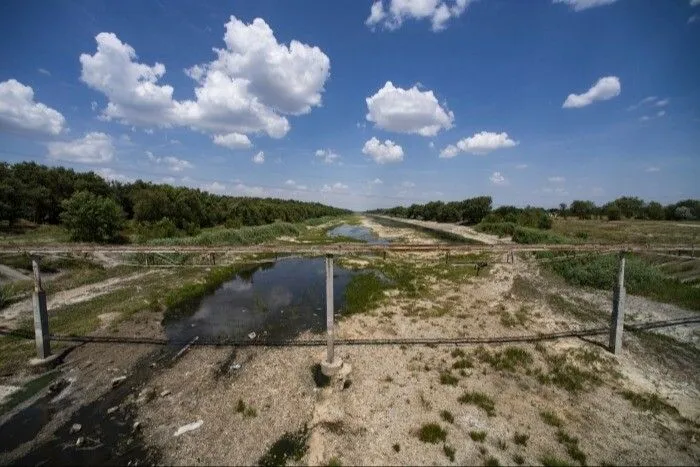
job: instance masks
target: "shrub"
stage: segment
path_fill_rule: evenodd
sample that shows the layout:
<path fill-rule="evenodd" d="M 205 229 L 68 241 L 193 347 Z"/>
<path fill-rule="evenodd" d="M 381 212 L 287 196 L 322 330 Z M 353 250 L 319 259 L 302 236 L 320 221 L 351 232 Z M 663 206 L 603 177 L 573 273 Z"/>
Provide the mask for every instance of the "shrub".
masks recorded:
<path fill-rule="evenodd" d="M 441 428 L 439 424 L 433 423 L 429 423 L 423 425 L 419 431 L 418 438 L 422 441 L 427 443 L 436 444 L 441 441 L 445 441 L 447 432 Z"/>
<path fill-rule="evenodd" d="M 465 404 L 473 404 L 487 412 L 487 416 L 495 416 L 495 405 L 493 400 L 487 395 L 483 393 L 477 392 L 465 392 L 458 398 L 458 402 Z"/>
<path fill-rule="evenodd" d="M 81 241 L 107 243 L 117 241 L 120 237 L 120 232 L 124 223 L 124 214 L 119 204 L 110 198 L 95 195 L 86 191 L 80 191 L 62 203 L 63 211 L 60 216 L 63 223 L 70 233 L 71 239 L 75 241 Z"/>

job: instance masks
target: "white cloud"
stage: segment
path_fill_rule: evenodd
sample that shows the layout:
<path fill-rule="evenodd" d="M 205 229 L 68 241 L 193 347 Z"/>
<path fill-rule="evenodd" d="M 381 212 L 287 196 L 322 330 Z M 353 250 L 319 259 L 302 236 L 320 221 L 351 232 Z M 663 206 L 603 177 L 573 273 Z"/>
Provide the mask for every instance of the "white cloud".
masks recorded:
<path fill-rule="evenodd" d="M 296 184 L 295 180 L 289 179 L 285 181 L 285 185 L 291 186 L 295 186 Z"/>
<path fill-rule="evenodd" d="M 524 164 L 517 164 L 515 167 L 516 169 L 521 170 L 528 168 L 528 165 L 523 163 Z"/>
<path fill-rule="evenodd" d="M 700 0 L 690 0 L 690 6 L 692 7 L 700 5 Z"/>
<path fill-rule="evenodd" d="M 690 24 L 700 20 L 700 15 L 696 14 L 693 14 L 688 18 L 687 23 Z"/>
<path fill-rule="evenodd" d="M 434 149 L 435 145 L 433 141 L 430 141 L 429 144 L 429 148 Z"/>
<path fill-rule="evenodd" d="M 409 181 L 405 181 L 401 183 L 401 186 L 404 188 L 412 188 L 416 186 L 414 182 Z"/>
<path fill-rule="evenodd" d="M 629 106 L 627 110 L 630 111 L 636 110 L 636 109 L 646 105 L 646 104 L 650 104 L 654 102 L 658 99 L 656 96 L 648 96 L 640 101 L 636 104 Z"/>
<path fill-rule="evenodd" d="M 368 109 L 367 120 L 375 123 L 376 127 L 389 131 L 401 133 L 418 134 L 424 136 L 434 136 L 442 129 L 448 129 L 452 127 L 454 119 L 454 113 L 441 106 L 432 91 L 420 91 L 417 86 L 407 89 L 395 87 L 391 81 L 387 81 L 384 86 L 373 95 L 365 99 Z"/>
<path fill-rule="evenodd" d="M 657 117 L 662 117 L 666 115 L 666 111 L 665 110 L 661 110 L 657 112 Z"/>
<path fill-rule="evenodd" d="M 172 172 L 181 172 L 186 169 L 190 169 L 194 167 L 193 164 L 186 160 L 180 159 L 176 157 L 172 156 L 168 156 L 164 157 L 155 156 L 151 151 L 146 151 L 146 155 L 150 161 L 158 165 L 165 165 L 168 170 Z"/>
<path fill-rule="evenodd" d="M 580 11 L 599 6 L 609 5 L 616 2 L 618 0 L 553 0 L 554 3 L 563 3 L 567 4 L 576 11 Z"/>
<path fill-rule="evenodd" d="M 554 188 L 550 187 L 541 188 L 543 193 L 552 194 L 562 195 L 566 195 L 569 193 L 562 187 L 556 187 Z"/>
<path fill-rule="evenodd" d="M 570 94 L 562 105 L 563 108 L 579 108 L 587 106 L 596 101 L 612 99 L 620 94 L 621 90 L 621 86 L 619 78 L 612 76 L 608 76 L 599 79 L 589 90 L 582 94 Z"/>
<path fill-rule="evenodd" d="M 34 90 L 13 79 L 8 80 L 0 83 L 0 130 L 6 130 L 48 135 L 57 135 L 64 129 L 65 119 L 61 113 L 41 103 L 34 102 Z"/>
<path fill-rule="evenodd" d="M 433 32 L 445 29 L 447 21 L 462 15 L 471 0 L 388 0 L 388 8 L 385 9 L 383 0 L 377 0 L 372 5 L 369 16 L 365 22 L 366 25 L 373 29 L 381 23 L 385 29 L 392 30 L 398 29 L 406 19 L 413 19 L 417 20 L 430 19 Z"/>
<path fill-rule="evenodd" d="M 238 183 L 233 187 L 232 194 L 242 195 L 256 197 L 262 197 L 267 194 L 264 188 L 257 186 L 252 186 L 246 185 L 242 183 Z"/>
<path fill-rule="evenodd" d="M 102 168 L 98 170 L 97 169 L 96 173 L 106 180 L 109 181 L 114 181 L 122 183 L 133 183 L 134 179 L 126 175 L 119 173 L 115 171 L 111 168 Z"/>
<path fill-rule="evenodd" d="M 154 134 L 154 130 L 150 128 L 146 129 L 145 128 L 144 133 L 145 133 L 149 135 L 150 135 Z"/>
<path fill-rule="evenodd" d="M 336 160 L 340 158 L 340 155 L 336 153 L 330 149 L 319 149 L 315 152 L 315 156 L 321 159 L 324 163 L 329 164 L 333 164 Z"/>
<path fill-rule="evenodd" d="M 362 149 L 362 153 L 372 158 L 376 163 L 381 164 L 402 161 L 404 153 L 402 147 L 390 140 L 387 140 L 383 143 L 379 141 L 376 137 L 372 137 L 370 140 L 366 141 Z"/>
<path fill-rule="evenodd" d="M 260 151 L 254 155 L 252 159 L 252 161 L 256 164 L 263 164 L 265 161 L 264 152 L 262 151 Z"/>
<path fill-rule="evenodd" d="M 661 107 L 665 106 L 669 103 L 669 99 L 661 99 L 663 100 L 658 100 L 655 104 L 656 106 Z"/>
<path fill-rule="evenodd" d="M 308 189 L 306 185 L 299 184 L 297 183 L 293 180 L 289 179 L 290 180 L 285 181 L 285 185 L 289 186 L 295 189 L 296 190 L 300 190 L 304 191 Z"/>
<path fill-rule="evenodd" d="M 202 185 L 201 188 L 202 190 L 207 191 L 213 193 L 222 193 L 226 191 L 226 185 L 220 183 L 216 181 L 212 182 L 213 183 Z"/>
<path fill-rule="evenodd" d="M 340 182 L 337 182 L 332 185 L 324 184 L 321 189 L 321 192 L 327 193 L 331 193 L 344 192 L 349 188 L 348 185 L 346 185 Z"/>
<path fill-rule="evenodd" d="M 640 116 L 640 121 L 646 121 L 650 120 L 650 117 L 646 115 L 645 115 L 641 117 Z"/>
<path fill-rule="evenodd" d="M 249 25 L 231 16 L 224 36 L 225 48 L 214 50 L 218 57 L 211 62 L 193 66 L 185 71 L 198 83 L 194 90 L 195 100 L 174 101 L 172 86 L 158 83 L 165 73 L 165 65 L 158 63 L 151 65 L 136 62 L 137 56 L 135 50 L 112 33 L 101 33 L 96 36 L 97 50 L 94 55 L 82 54 L 80 60 L 82 67 L 81 78 L 88 86 L 105 94 L 110 100 L 103 112 L 104 118 L 140 126 L 184 126 L 220 137 L 218 142 L 235 142 L 236 137 L 226 138 L 230 133 L 244 134 L 263 132 L 274 138 L 282 138 L 290 129 L 286 115 L 298 115 L 310 112 L 312 107 L 321 106 L 321 94 L 329 74 L 330 62 L 327 56 L 318 48 L 293 40 L 287 45 L 278 43 L 272 30 L 263 19 L 257 18 Z"/>
<path fill-rule="evenodd" d="M 230 149 L 240 149 L 249 148 L 253 145 L 250 140 L 246 135 L 238 133 L 230 133 L 223 135 L 215 135 L 213 140 L 215 144 L 226 147 Z"/>
<path fill-rule="evenodd" d="M 96 111 L 98 107 L 98 103 L 96 101 L 92 101 L 91 104 L 91 110 Z"/>
<path fill-rule="evenodd" d="M 73 162 L 88 163 L 104 163 L 112 160 L 114 153 L 114 146 L 111 137 L 105 133 L 97 132 L 92 132 L 87 134 L 81 138 L 65 142 L 52 142 L 47 144 L 48 152 L 48 156 L 53 159 Z"/>
<path fill-rule="evenodd" d="M 440 158 L 448 158 L 455 157 L 460 151 L 480 155 L 486 154 L 494 150 L 514 147 L 520 143 L 510 138 L 506 132 L 497 133 L 493 132 L 482 131 L 459 141 L 454 145 L 449 145 L 442 150 L 440 154 Z"/>
<path fill-rule="evenodd" d="M 567 180 L 564 177 L 560 176 L 551 176 L 553 177 L 549 177 L 548 180 L 551 183 L 556 183 L 558 184 L 563 183 Z"/>
<path fill-rule="evenodd" d="M 495 185 L 506 185 L 508 182 L 506 178 L 499 172 L 493 172 L 493 173 L 489 178 L 491 182 Z"/>
<path fill-rule="evenodd" d="M 654 172 L 659 172 L 660 170 L 660 168 L 655 166 L 650 166 L 645 169 L 645 172 L 653 173 Z"/>
<path fill-rule="evenodd" d="M 38 72 L 47 76 L 51 76 L 51 73 L 47 70 L 43 68 L 38 68 L 37 70 Z"/>
<path fill-rule="evenodd" d="M 383 182 L 380 178 L 376 178 L 370 183 L 374 185 L 379 185 L 383 184 Z"/>

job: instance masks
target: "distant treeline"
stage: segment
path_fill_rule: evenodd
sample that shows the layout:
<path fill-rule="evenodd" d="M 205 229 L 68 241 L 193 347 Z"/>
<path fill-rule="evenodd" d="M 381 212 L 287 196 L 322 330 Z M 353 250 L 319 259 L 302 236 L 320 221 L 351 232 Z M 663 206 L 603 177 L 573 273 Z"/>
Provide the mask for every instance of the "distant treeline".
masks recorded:
<path fill-rule="evenodd" d="M 266 198 L 237 197 L 216 195 L 196 189 L 139 181 L 132 183 L 109 182 L 93 172 L 79 173 L 71 169 L 49 167 L 30 162 L 13 164 L 0 163 L 0 222 L 6 221 L 11 225 L 21 218 L 36 223 L 57 224 L 67 216 L 62 216 L 68 200 L 82 191 L 93 195 L 84 199 L 100 199 L 114 201 L 123 212 L 122 217 L 141 225 L 159 224 L 185 231 L 195 231 L 200 228 L 221 225 L 232 227 L 262 225 L 277 221 L 298 222 L 313 218 L 345 214 L 349 211 L 316 203 Z"/>
<path fill-rule="evenodd" d="M 610 220 L 629 219 L 672 220 L 693 220 L 700 219 L 700 200 L 689 199 L 665 206 L 655 201 L 648 202 L 636 197 L 622 197 L 598 207 L 593 201 L 574 200 L 569 207 L 566 203 L 559 204 L 559 208 L 549 209 L 534 207 L 519 208 L 512 206 L 502 206 L 492 210 L 492 199 L 488 196 L 482 196 L 461 201 L 449 202 L 435 201 L 424 204 L 413 204 L 408 207 L 401 206 L 385 209 L 378 209 L 368 212 L 404 218 L 468 224 L 509 222 L 524 226 L 545 229 L 552 227 L 551 215 L 566 217 L 570 216 L 582 219 L 600 218 L 604 217 Z"/>

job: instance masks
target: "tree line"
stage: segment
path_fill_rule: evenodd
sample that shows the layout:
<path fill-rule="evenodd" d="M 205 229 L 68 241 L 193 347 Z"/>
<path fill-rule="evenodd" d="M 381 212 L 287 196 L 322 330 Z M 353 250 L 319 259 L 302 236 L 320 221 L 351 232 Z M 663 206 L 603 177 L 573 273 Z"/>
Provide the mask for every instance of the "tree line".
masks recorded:
<path fill-rule="evenodd" d="M 135 230 L 168 237 L 178 230 L 192 234 L 202 228 L 223 225 L 230 227 L 252 226 L 272 223 L 276 221 L 299 222 L 313 218 L 345 214 L 349 211 L 313 202 L 267 198 L 240 197 L 216 195 L 196 189 L 139 181 L 131 183 L 109 182 L 93 172 L 84 173 L 61 167 L 49 167 L 32 162 L 10 164 L 2 162 L 0 166 L 0 224 L 14 225 L 18 220 L 23 219 L 39 224 L 57 224 L 62 222 L 69 227 L 76 240 L 95 241 L 115 241 L 125 221 L 130 221 Z"/>
<path fill-rule="evenodd" d="M 460 201 L 446 202 L 434 201 L 423 204 L 413 204 L 407 207 L 401 206 L 374 210 L 368 212 L 403 218 L 467 224 L 509 222 L 524 226 L 545 229 L 552 227 L 552 216 L 575 217 L 580 219 L 605 218 L 609 220 L 632 219 L 665 220 L 700 220 L 700 200 L 689 199 L 670 204 L 665 206 L 655 201 L 647 202 L 637 197 L 622 197 L 598 207 L 593 201 L 581 200 L 574 200 L 570 206 L 562 202 L 558 208 L 548 209 L 528 206 L 524 208 L 512 206 L 503 206 L 492 209 L 492 198 L 488 196 L 481 196 Z"/>

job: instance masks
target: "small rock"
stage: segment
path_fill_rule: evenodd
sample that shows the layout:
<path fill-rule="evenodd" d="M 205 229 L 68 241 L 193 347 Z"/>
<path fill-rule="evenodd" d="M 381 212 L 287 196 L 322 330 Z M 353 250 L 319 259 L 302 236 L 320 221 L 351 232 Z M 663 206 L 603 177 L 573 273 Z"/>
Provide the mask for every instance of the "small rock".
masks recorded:
<path fill-rule="evenodd" d="M 230 369 L 235 370 L 239 370 L 241 368 L 241 364 L 239 363 L 235 363 L 230 366 Z"/>
<path fill-rule="evenodd" d="M 169 390 L 165 390 L 160 393 L 161 398 L 162 397 L 165 397 L 171 394 L 171 391 Z"/>
<path fill-rule="evenodd" d="M 80 436 L 82 437 L 78 437 L 76 441 L 76 446 L 79 447 L 83 445 L 84 443 L 84 437 Z"/>
<path fill-rule="evenodd" d="M 252 332 L 248 334 L 249 340 L 250 338 L 252 340 L 256 338 L 256 333 L 254 332 Z"/>
<path fill-rule="evenodd" d="M 77 424 L 77 423 L 71 426 L 69 433 L 72 434 L 76 433 L 80 431 L 82 427 L 81 424 Z"/>
<path fill-rule="evenodd" d="M 139 421 L 137 421 L 133 423 L 132 429 L 135 431 L 141 428 L 141 422 Z"/>
<path fill-rule="evenodd" d="M 114 407 L 110 407 L 107 411 L 108 416 L 109 415 L 117 411 L 118 410 L 118 406 L 112 406 Z"/>
<path fill-rule="evenodd" d="M 126 376 L 121 376 L 114 378 L 111 380 L 111 384 L 112 388 L 115 388 L 116 387 L 124 381 L 126 380 Z"/>
<path fill-rule="evenodd" d="M 200 419 L 196 422 L 195 422 L 181 426 L 174 434 L 175 438 L 185 433 L 199 429 L 202 425 L 204 421 Z"/>

